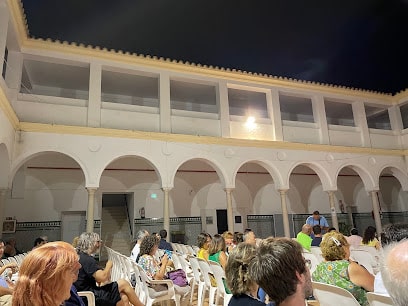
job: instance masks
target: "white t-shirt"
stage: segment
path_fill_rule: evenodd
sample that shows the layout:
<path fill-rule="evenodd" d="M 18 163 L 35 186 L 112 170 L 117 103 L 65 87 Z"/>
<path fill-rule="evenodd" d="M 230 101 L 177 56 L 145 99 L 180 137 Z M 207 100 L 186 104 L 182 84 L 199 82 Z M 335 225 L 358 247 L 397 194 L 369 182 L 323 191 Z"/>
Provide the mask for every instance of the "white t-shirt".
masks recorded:
<path fill-rule="evenodd" d="M 136 243 L 131 253 L 130 258 L 135 261 L 136 261 L 137 258 L 140 252 L 140 245 L 137 243 Z"/>

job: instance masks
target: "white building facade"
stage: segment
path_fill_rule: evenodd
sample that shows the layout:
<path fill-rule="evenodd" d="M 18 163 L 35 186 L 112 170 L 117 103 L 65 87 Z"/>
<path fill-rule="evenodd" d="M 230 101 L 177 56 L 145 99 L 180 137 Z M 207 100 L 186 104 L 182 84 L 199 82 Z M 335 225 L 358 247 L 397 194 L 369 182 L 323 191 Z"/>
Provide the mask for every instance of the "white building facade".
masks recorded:
<path fill-rule="evenodd" d="M 0 219 L 17 219 L 17 230 L 14 234 L 26 247 L 38 234 L 46 234 L 55 239 L 62 239 L 61 220 L 65 212 L 85 212 L 87 230 L 92 231 L 102 220 L 102 199 L 105 194 L 123 194 L 127 196 L 129 216 L 133 233 L 141 226 L 179 231 L 178 223 L 191 221 L 196 230 L 187 234 L 190 245 L 195 243 L 195 232 L 203 230 L 214 233 L 220 230 L 218 212 L 226 211 L 226 228 L 231 231 L 241 231 L 247 227 L 254 227 L 264 234 L 294 236 L 306 215 L 317 209 L 338 229 L 342 223 L 353 224 L 361 228 L 370 223 L 380 231 L 383 223 L 407 221 L 408 201 L 408 90 L 394 95 L 299 81 L 149 57 L 61 42 L 39 40 L 28 37 L 22 8 L 18 1 L 0 0 L 0 58 L 4 58 L 0 90 Z M 143 208 L 145 219 L 140 219 Z"/>

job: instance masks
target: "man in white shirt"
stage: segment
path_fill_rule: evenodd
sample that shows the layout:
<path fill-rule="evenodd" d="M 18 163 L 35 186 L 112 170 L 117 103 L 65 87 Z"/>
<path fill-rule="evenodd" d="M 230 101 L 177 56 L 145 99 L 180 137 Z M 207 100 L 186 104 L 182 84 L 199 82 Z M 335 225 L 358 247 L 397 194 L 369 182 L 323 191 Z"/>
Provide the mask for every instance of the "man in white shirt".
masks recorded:
<path fill-rule="evenodd" d="M 137 239 L 136 243 L 131 253 L 130 258 L 135 261 L 136 261 L 138 256 L 140 252 L 140 246 L 142 239 L 146 236 L 150 234 L 145 230 L 139 230 L 136 235 L 136 239 Z"/>

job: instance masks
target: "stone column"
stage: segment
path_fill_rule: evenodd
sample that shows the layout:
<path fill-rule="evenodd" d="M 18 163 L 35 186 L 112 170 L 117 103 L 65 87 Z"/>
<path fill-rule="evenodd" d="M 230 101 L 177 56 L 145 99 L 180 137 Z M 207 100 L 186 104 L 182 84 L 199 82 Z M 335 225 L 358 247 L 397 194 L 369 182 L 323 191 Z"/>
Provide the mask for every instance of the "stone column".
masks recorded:
<path fill-rule="evenodd" d="M 86 188 L 88 192 L 88 199 L 87 218 L 87 222 L 86 231 L 89 232 L 93 232 L 94 230 L 94 211 L 95 193 L 97 189 L 98 188 Z"/>
<path fill-rule="evenodd" d="M 4 211 L 5 205 L 6 195 L 8 191 L 8 189 L 4 188 L 0 188 L 0 228 L 2 228 L 2 225 L 5 218 L 4 217 Z M 2 230 L 0 230 L 0 237 L 2 237 Z"/>
<path fill-rule="evenodd" d="M 290 238 L 290 234 L 289 219 L 288 214 L 286 201 L 286 197 L 287 189 L 280 189 L 279 191 L 280 195 L 282 211 L 282 217 L 283 221 L 284 233 L 285 237 Z"/>
<path fill-rule="evenodd" d="M 102 84 L 102 68 L 101 64 L 92 62 L 90 64 L 89 89 L 88 111 L 87 118 L 87 123 L 88 127 L 101 127 L 101 108 L 102 104 L 101 100 Z"/>
<path fill-rule="evenodd" d="M 314 118 L 319 127 L 320 139 L 320 143 L 323 144 L 328 144 L 330 143 L 329 138 L 328 126 L 326 116 L 325 106 L 324 103 L 324 99 L 322 95 L 317 95 L 312 97 L 312 101 L 313 113 Z"/>
<path fill-rule="evenodd" d="M 336 228 L 336 230 L 339 230 L 339 227 L 337 215 L 335 205 L 334 191 L 327 191 L 329 198 L 330 208 L 332 220 L 332 226 Z"/>
<path fill-rule="evenodd" d="M 380 214 L 379 209 L 379 204 L 378 200 L 377 191 L 375 190 L 371 190 L 373 191 L 370 191 L 372 201 L 373 211 L 374 218 L 377 232 L 377 235 L 380 236 L 380 234 L 382 231 L 382 227 Z"/>
<path fill-rule="evenodd" d="M 281 117 L 279 97 L 279 91 L 276 89 L 272 89 L 266 93 L 266 98 L 268 115 L 271 120 L 273 131 L 273 140 L 276 141 L 283 141 L 283 130 Z"/>
<path fill-rule="evenodd" d="M 232 194 L 233 188 L 225 188 L 227 204 L 227 213 L 228 231 L 234 233 L 234 222 L 233 217 L 232 198 Z"/>
<path fill-rule="evenodd" d="M 218 111 L 220 115 L 220 121 L 221 137 L 225 138 L 229 138 L 230 136 L 230 123 L 229 106 L 228 93 L 227 82 L 225 81 L 221 81 L 218 83 L 218 87 L 216 93 L 216 98 L 218 109 Z"/>
<path fill-rule="evenodd" d="M 8 29 L 9 17 L 9 13 L 6 5 L 0 1 L 0 60 L 0 74 L 3 70 L 4 58 L 6 46 Z"/>
<path fill-rule="evenodd" d="M 170 75 L 166 72 L 161 72 L 159 80 L 159 96 L 160 118 L 160 132 L 165 133 L 171 133 L 171 108 L 170 85 Z"/>
<path fill-rule="evenodd" d="M 164 197 L 163 214 L 163 226 L 165 230 L 166 230 L 168 234 L 166 240 L 169 241 L 170 239 L 170 226 L 169 207 L 169 191 L 172 189 L 165 187 L 167 188 L 162 188 L 162 189 L 164 193 Z"/>

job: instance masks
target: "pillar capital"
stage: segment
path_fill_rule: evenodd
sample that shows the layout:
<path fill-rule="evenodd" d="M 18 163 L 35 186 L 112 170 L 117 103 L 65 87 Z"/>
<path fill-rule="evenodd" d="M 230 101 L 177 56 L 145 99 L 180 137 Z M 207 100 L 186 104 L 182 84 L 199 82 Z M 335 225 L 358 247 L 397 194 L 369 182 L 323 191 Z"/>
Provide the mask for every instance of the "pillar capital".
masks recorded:
<path fill-rule="evenodd" d="M 278 189 L 278 193 L 279 192 L 281 196 L 283 195 L 287 195 L 286 194 L 289 189 Z"/>
<path fill-rule="evenodd" d="M 93 187 L 86 187 L 87 190 L 89 194 L 94 194 L 97 190 L 99 188 Z"/>
<path fill-rule="evenodd" d="M 224 188 L 223 190 L 227 193 L 231 193 L 235 188 Z"/>
<path fill-rule="evenodd" d="M 172 190 L 174 188 L 170 187 L 164 187 L 160 188 L 165 192 L 168 192 Z"/>

